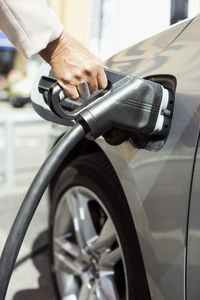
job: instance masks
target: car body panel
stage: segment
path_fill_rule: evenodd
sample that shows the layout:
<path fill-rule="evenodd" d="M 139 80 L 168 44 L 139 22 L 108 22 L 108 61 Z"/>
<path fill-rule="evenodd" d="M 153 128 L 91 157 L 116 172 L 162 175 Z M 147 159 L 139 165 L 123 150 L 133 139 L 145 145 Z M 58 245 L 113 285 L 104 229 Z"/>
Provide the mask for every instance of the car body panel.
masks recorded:
<path fill-rule="evenodd" d="M 189 221 L 188 240 L 187 263 L 187 299 L 199 300 L 200 291 L 200 286 L 199 282 L 200 274 L 200 203 L 199 199 L 200 191 L 200 186 L 199 182 L 200 174 L 200 142 L 199 140 L 196 155 L 196 159 L 194 171 L 192 188 L 191 192 L 191 196 L 189 214 Z"/>
<path fill-rule="evenodd" d="M 185 29 L 194 19 L 188 19 L 172 26 L 167 30 L 149 38 L 139 43 L 120 52 L 108 59 L 105 63 L 108 67 L 121 72 L 128 74 L 134 74 L 135 70 L 137 73 L 137 69 L 146 64 L 149 60 L 154 59 L 158 55 L 165 49 L 169 47 Z"/>
<path fill-rule="evenodd" d="M 107 66 L 115 70 L 140 77 L 144 77 L 157 74 L 171 74 L 177 78 L 177 86 L 173 118 L 170 132 L 164 147 L 156 152 L 135 149 L 128 141 L 117 147 L 111 147 L 99 139 L 98 143 L 109 158 L 117 173 L 125 193 L 132 213 L 138 236 L 146 270 L 152 299 L 170 299 L 181 300 L 185 298 L 185 275 L 186 239 L 191 178 L 199 128 L 200 92 L 199 84 L 200 80 L 198 73 L 200 69 L 200 49 L 199 45 L 200 35 L 200 16 L 189 22 L 181 33 L 169 43 L 163 41 L 163 45 L 169 45 L 158 51 L 151 50 L 151 39 L 128 49 L 117 55 L 106 62 Z M 137 63 L 141 56 L 136 53 L 147 46 L 146 51 L 153 54 Z M 161 35 L 156 37 L 158 42 L 162 40 Z M 152 41 L 155 50 L 155 36 Z M 134 55 L 137 59 L 134 65 Z M 166 31 L 163 38 L 168 36 Z M 194 299 L 192 294 L 189 299 Z"/>
<path fill-rule="evenodd" d="M 177 84 L 172 122 L 169 135 L 164 145 L 160 150 L 155 152 L 142 149 L 137 149 L 128 141 L 118 146 L 109 146 L 101 136 L 96 142 L 109 159 L 117 174 L 126 196 L 132 214 L 138 237 L 145 267 L 152 299 L 161 300 L 181 300 L 186 299 L 186 278 L 188 282 L 188 300 L 197 298 L 196 290 L 199 296 L 200 286 L 197 279 L 193 281 L 194 274 L 200 274 L 199 252 L 194 249 L 200 249 L 200 240 L 195 230 L 200 228 L 198 217 L 199 206 L 197 193 L 190 199 L 191 184 L 199 133 L 200 91 L 199 85 L 200 81 L 199 71 L 200 67 L 200 48 L 199 44 L 200 36 L 200 16 L 194 19 L 185 21 L 173 27 L 166 31 L 144 41 L 117 54 L 106 61 L 106 65 L 111 69 L 142 78 L 155 75 L 168 74 L 176 77 Z M 194 191 L 198 188 L 198 176 L 193 187 Z M 189 215 L 190 207 L 190 227 L 188 233 Z M 189 237 L 187 254 L 187 233 Z M 186 260 L 188 264 L 188 273 L 187 275 Z M 54 143 L 56 134 L 60 135 L 60 131 L 54 135 Z M 62 127 L 65 131 L 70 128 Z"/>

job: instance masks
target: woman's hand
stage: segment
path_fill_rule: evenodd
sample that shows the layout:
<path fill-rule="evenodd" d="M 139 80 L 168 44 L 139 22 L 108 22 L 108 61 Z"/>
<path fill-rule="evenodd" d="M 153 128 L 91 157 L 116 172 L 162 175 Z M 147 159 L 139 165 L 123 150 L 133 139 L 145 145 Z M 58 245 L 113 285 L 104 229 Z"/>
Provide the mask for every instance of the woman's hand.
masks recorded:
<path fill-rule="evenodd" d="M 75 100 L 79 98 L 79 94 L 77 88 L 78 84 L 85 82 L 89 83 L 90 93 L 95 93 L 99 89 L 105 89 L 107 85 L 107 80 L 102 64 L 98 58 L 91 53 L 79 42 L 73 38 L 65 31 L 64 31 L 58 39 L 48 44 L 46 48 L 40 52 L 41 57 L 50 64 L 53 70 L 55 76 L 58 82 L 63 88 L 67 94 L 70 98 Z"/>

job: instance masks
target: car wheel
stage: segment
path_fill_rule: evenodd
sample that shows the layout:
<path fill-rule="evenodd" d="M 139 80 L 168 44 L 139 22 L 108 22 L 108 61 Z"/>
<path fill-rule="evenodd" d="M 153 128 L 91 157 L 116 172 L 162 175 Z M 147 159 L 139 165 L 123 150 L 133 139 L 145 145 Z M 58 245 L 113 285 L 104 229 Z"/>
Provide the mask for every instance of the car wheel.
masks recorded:
<path fill-rule="evenodd" d="M 100 153 L 96 154 L 92 154 L 76 159 L 63 171 L 56 184 L 53 190 L 50 217 L 51 268 L 56 289 L 59 299 L 68 300 L 120 300 L 135 299 L 133 284 L 134 274 L 133 254 L 134 254 L 133 234 L 132 230 L 133 226 L 132 219 L 120 184 L 109 162 L 103 154 Z"/>

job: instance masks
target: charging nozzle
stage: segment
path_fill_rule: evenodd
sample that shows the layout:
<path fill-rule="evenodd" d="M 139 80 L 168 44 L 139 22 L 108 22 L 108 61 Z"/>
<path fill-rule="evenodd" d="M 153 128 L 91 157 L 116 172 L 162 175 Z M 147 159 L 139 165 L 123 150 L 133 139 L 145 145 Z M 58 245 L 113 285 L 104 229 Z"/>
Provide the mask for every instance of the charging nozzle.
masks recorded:
<path fill-rule="evenodd" d="M 140 133 L 140 136 L 146 137 L 155 133 L 163 134 L 165 117 L 164 113 L 167 108 L 169 100 L 169 96 L 168 91 L 158 84 L 127 76 L 122 79 L 117 84 L 112 86 L 105 94 L 93 101 L 78 115 L 77 122 L 85 122 L 89 128 L 87 137 L 96 139 L 98 137 L 105 134 L 114 128 L 128 132 L 132 135 Z"/>
<path fill-rule="evenodd" d="M 134 135 L 143 139 L 151 138 L 152 136 L 156 136 L 162 139 L 166 137 L 168 133 L 169 125 L 171 118 L 172 109 L 169 104 L 169 92 L 165 87 L 158 83 L 149 80 L 141 79 L 128 75 L 114 71 L 105 67 L 105 71 L 108 79 L 108 85 L 106 89 L 98 91 L 96 94 L 92 95 L 86 100 L 80 97 L 77 102 L 69 99 L 57 82 L 50 68 L 46 74 L 39 77 L 38 84 L 39 93 L 43 96 L 43 101 L 50 110 L 53 122 L 60 123 L 64 125 L 71 125 L 75 123 L 81 123 L 87 131 L 87 137 L 90 139 L 95 139 L 102 135 L 104 136 L 106 140 L 112 144 L 118 144 Z M 34 106 L 41 116 L 49 120 L 46 110 L 41 115 L 41 109 L 38 111 L 38 105 L 34 104 Z M 34 96 L 31 100 L 34 102 Z"/>

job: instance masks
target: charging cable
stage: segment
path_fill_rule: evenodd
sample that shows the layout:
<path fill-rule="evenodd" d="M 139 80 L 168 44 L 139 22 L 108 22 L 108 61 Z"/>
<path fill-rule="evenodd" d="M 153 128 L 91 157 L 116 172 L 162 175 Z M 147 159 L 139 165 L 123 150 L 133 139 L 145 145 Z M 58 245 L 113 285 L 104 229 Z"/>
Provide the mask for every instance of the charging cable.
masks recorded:
<path fill-rule="evenodd" d="M 0 300 L 4 300 L 6 295 L 7 290 L 10 279 L 18 254 L 25 235 L 32 218 L 37 207 L 49 183 L 57 170 L 61 164 L 68 154 L 75 146 L 85 135 L 85 130 L 80 124 L 76 124 L 67 134 L 65 134 L 55 146 L 39 170 L 28 191 L 23 201 L 19 211 L 13 224 L 9 234 L 1 256 L 0 263 Z"/>

